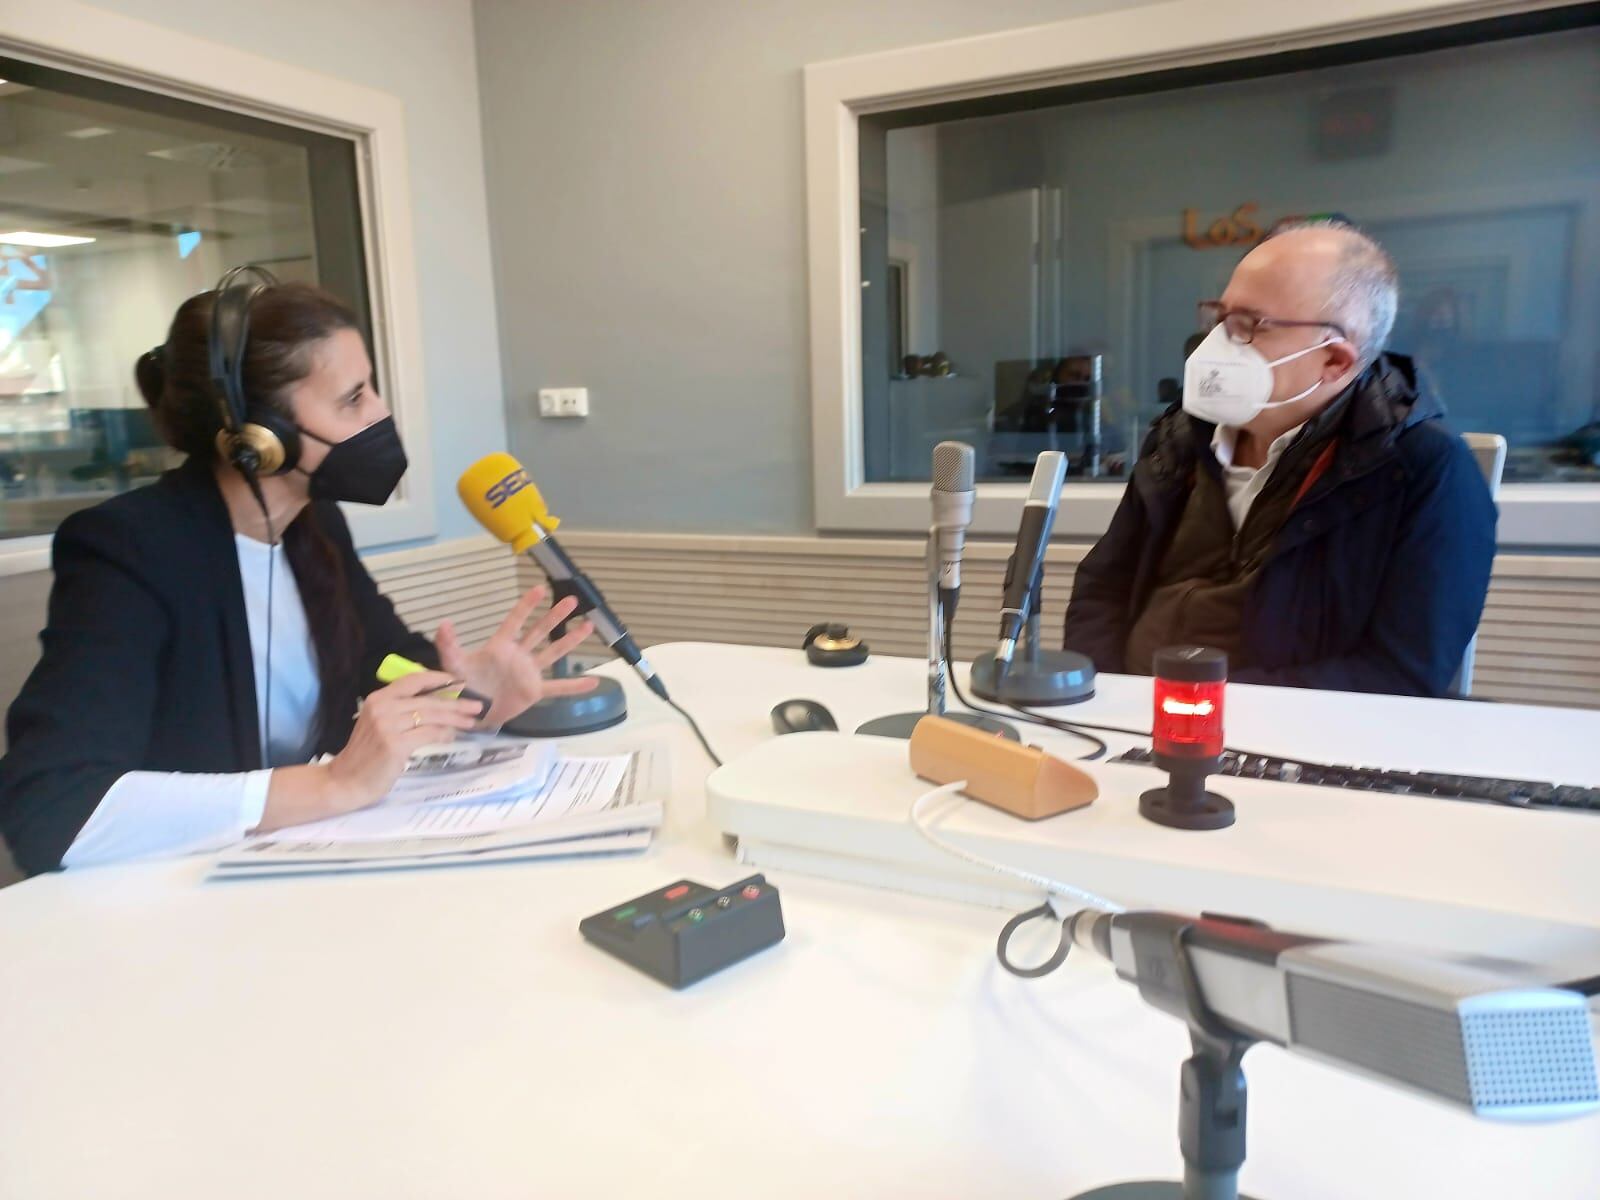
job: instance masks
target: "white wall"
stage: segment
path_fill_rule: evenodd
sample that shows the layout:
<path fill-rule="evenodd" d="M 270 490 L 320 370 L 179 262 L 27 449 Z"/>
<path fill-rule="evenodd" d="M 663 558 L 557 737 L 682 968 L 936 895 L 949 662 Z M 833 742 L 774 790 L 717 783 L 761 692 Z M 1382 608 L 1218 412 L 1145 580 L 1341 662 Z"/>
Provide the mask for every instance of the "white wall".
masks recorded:
<path fill-rule="evenodd" d="M 1129 0 L 787 0 L 478 0 L 476 7 L 490 204 L 512 441 L 558 512 L 577 528 L 792 532 L 812 529 L 802 70 L 807 63 L 1043 23 L 1133 5 Z M 538 421 L 529 411 L 538 387 L 588 385 L 594 413 L 587 421 Z"/>
<path fill-rule="evenodd" d="M 416 258 L 431 425 L 439 540 L 464 536 L 478 529 L 454 496 L 454 478 L 474 459 L 505 444 L 505 427 L 485 191 L 471 0 L 275 0 L 270 4 L 219 3 L 215 0 L 93 0 L 99 7 L 396 95 L 405 103 Z"/>

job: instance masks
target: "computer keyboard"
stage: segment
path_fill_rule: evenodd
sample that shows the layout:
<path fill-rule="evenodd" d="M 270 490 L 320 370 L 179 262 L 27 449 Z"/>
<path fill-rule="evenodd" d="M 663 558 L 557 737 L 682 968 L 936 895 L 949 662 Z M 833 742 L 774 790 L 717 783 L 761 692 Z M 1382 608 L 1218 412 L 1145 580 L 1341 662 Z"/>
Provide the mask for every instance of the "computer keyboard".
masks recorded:
<path fill-rule="evenodd" d="M 1324 786 L 1426 796 L 1531 809 L 1600 813 L 1600 787 L 1554 784 L 1546 782 L 1392 770 L 1374 767 L 1312 764 L 1233 751 L 1224 752 L 1218 775 L 1266 779 Z M 1153 751 L 1136 747 L 1110 761 L 1121 763 L 1153 765 Z"/>

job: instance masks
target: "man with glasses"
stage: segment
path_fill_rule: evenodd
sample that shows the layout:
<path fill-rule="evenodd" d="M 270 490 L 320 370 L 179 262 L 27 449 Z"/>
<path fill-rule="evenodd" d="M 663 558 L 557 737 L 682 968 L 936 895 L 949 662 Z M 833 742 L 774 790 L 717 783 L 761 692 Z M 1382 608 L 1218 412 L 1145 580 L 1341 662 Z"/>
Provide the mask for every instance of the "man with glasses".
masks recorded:
<path fill-rule="evenodd" d="M 1398 281 L 1393 262 L 1377 243 L 1341 219 L 1286 225 L 1254 248 L 1237 267 L 1222 298 L 1199 306 L 1205 336 L 1186 362 L 1182 399 L 1154 423 L 1112 523 L 1078 569 L 1065 625 L 1065 647 L 1091 656 L 1100 671 L 1150 673 L 1154 651 L 1171 644 L 1203 644 L 1227 651 L 1234 681 L 1437 697 L 1447 695 L 1483 608 L 1494 551 L 1496 511 L 1472 453 L 1441 421 L 1444 411 L 1409 357 L 1382 352 L 1396 313 Z"/>

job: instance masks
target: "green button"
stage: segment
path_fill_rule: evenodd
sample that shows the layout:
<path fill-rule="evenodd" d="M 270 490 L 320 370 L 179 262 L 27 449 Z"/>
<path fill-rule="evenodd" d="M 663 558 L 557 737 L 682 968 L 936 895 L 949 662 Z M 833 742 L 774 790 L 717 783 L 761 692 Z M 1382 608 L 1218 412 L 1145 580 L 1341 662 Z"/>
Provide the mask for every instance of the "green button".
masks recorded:
<path fill-rule="evenodd" d="M 691 910 L 687 915 L 690 921 L 698 922 L 704 919 L 704 912 L 700 909 L 696 908 Z"/>
<path fill-rule="evenodd" d="M 614 915 L 615 919 L 621 921 L 626 920 L 636 914 L 638 908 L 631 905 L 617 911 Z"/>

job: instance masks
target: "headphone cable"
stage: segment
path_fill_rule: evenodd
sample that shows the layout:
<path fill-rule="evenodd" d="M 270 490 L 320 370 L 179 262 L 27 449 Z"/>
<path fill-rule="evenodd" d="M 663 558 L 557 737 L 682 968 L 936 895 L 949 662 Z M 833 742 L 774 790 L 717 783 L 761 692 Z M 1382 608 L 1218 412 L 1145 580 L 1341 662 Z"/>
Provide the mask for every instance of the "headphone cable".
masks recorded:
<path fill-rule="evenodd" d="M 267 534 L 268 550 L 268 574 L 267 587 L 264 702 L 262 745 L 261 755 L 263 769 L 271 769 L 272 695 L 272 644 L 273 640 L 275 565 L 277 542 L 270 512 L 255 472 L 239 468 L 261 510 Z"/>

